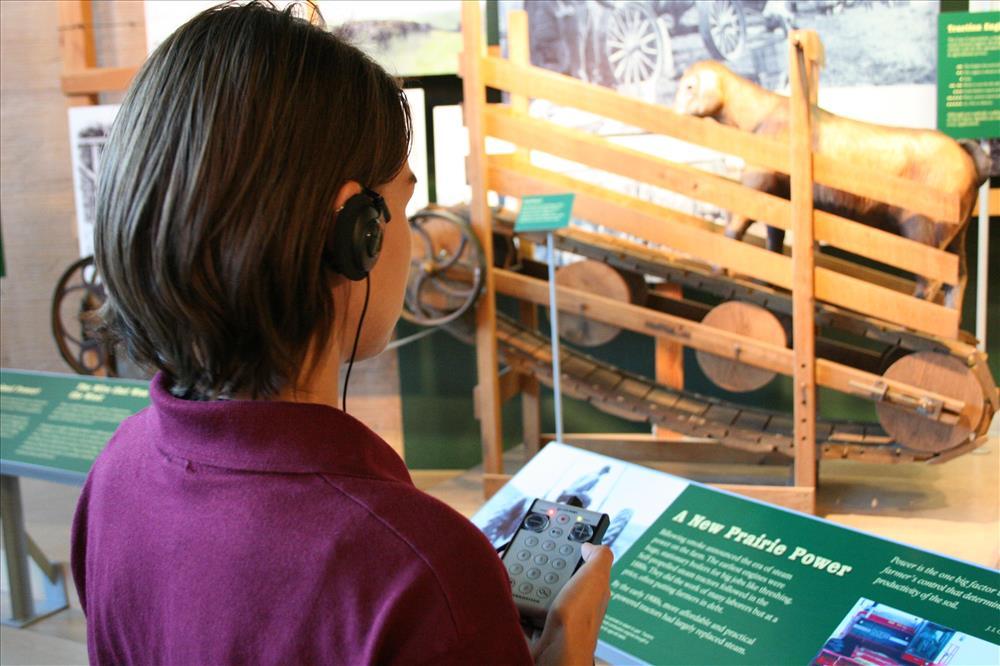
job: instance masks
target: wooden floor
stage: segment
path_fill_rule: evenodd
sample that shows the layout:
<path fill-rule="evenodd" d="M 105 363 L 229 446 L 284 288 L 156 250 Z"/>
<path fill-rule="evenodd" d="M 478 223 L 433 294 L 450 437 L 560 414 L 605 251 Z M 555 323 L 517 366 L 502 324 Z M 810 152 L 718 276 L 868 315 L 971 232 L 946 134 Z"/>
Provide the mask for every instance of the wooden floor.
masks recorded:
<path fill-rule="evenodd" d="M 845 461 L 825 461 L 821 468 L 821 484 L 817 501 L 819 514 L 837 523 L 986 566 L 1000 569 L 1000 418 L 994 422 L 990 441 L 979 450 L 943 465 L 905 465 L 893 467 Z M 0 627 L 0 665 L 21 664 L 86 664 L 85 621 L 71 585 L 71 608 L 23 630 Z M 74 487 L 22 479 L 22 493 L 29 532 L 51 559 L 68 562 L 70 521 L 79 490 Z M 466 472 L 446 471 L 416 471 L 412 474 L 417 485 L 469 517 L 482 504 L 481 471 L 473 469 Z M 504 463 L 514 472 L 522 463 L 519 451 L 509 452 Z M 672 471 L 697 476 L 699 469 L 677 465 Z M 3 590 L 3 615 L 8 615 L 5 575 L 0 585 Z"/>

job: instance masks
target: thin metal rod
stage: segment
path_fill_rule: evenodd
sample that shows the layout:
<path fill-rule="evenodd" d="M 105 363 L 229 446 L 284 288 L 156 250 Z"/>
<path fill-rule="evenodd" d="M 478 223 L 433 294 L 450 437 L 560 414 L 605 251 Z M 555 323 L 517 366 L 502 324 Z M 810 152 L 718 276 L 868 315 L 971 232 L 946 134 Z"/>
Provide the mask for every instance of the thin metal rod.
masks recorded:
<path fill-rule="evenodd" d="M 989 250 L 989 216 L 988 203 L 990 188 L 989 178 L 979 189 L 979 206 L 977 278 L 976 303 L 976 337 L 978 341 L 978 348 L 982 351 L 986 351 L 987 337 L 987 301 Z M 964 251 L 963 247 L 960 251 Z"/>
<path fill-rule="evenodd" d="M 12 616 L 15 622 L 27 620 L 34 615 L 34 604 L 31 588 L 30 570 L 28 560 L 28 550 L 18 477 L 0 474 L 0 509 L 3 515 L 3 544 L 6 557 Z"/>
<path fill-rule="evenodd" d="M 559 353 L 559 339 L 558 312 L 556 296 L 555 265 L 555 258 L 553 232 L 547 232 L 547 249 L 551 332 L 554 407 L 557 442 L 563 442 L 563 425 L 561 391 L 561 375 Z"/>

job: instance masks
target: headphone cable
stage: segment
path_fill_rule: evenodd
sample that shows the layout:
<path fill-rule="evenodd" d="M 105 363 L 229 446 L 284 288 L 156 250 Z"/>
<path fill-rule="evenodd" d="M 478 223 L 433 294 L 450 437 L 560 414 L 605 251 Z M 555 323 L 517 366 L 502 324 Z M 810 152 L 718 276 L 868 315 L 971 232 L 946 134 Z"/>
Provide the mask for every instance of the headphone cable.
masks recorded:
<path fill-rule="evenodd" d="M 344 382 L 342 397 L 342 410 L 347 414 L 346 401 L 349 381 L 358 347 L 362 325 L 369 305 L 370 289 L 370 274 L 365 274 L 365 286 L 366 286 L 364 303 L 359 320 L 355 338 L 349 363 Z"/>

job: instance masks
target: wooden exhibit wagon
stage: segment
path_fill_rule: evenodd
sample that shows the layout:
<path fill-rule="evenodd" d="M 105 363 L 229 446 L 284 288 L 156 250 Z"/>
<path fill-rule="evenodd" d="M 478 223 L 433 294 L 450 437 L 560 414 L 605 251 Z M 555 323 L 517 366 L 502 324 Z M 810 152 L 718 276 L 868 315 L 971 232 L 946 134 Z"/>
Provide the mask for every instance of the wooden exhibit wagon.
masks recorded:
<path fill-rule="evenodd" d="M 508 58 L 486 52 L 478 3 L 463 3 L 465 115 L 470 141 L 471 222 L 492 266 L 491 239 L 498 228 L 486 201 L 487 191 L 515 198 L 531 194 L 575 192 L 574 216 L 618 233 L 606 235 L 573 228 L 556 233 L 558 247 L 627 272 L 674 285 L 673 299 L 655 292 L 641 305 L 565 286 L 558 287 L 559 311 L 655 337 L 659 348 L 655 381 L 628 373 L 567 348 L 560 352 L 564 390 L 606 411 L 666 428 L 677 436 L 566 436 L 566 442 L 638 460 L 678 459 L 726 460 L 725 447 L 732 459 L 783 460 L 789 467 L 787 486 L 729 486 L 755 496 L 811 512 L 814 505 L 818 458 L 854 458 L 880 462 L 943 461 L 981 445 L 1000 400 L 984 355 L 959 329 L 960 313 L 938 302 L 914 298 L 911 274 L 949 285 L 959 284 L 958 256 L 813 208 L 814 182 L 908 209 L 954 225 L 962 222 L 958 197 L 813 153 L 810 139 L 822 46 L 814 32 L 794 31 L 789 38 L 792 122 L 789 145 L 689 116 L 528 64 L 527 15 L 515 12 L 508 17 Z M 488 271 L 476 320 L 478 384 L 476 397 L 482 435 L 487 495 L 502 484 L 500 403 L 524 394 L 525 445 L 530 455 L 539 444 L 538 382 L 551 383 L 551 351 L 537 330 L 536 306 L 548 304 L 548 284 L 527 250 L 532 238 L 523 238 L 518 270 L 496 267 Z M 528 99 L 542 99 L 741 158 L 748 164 L 790 174 L 791 200 L 755 191 L 729 179 L 529 115 Z M 533 150 L 690 197 L 792 232 L 791 254 L 768 253 L 759 243 L 730 240 L 711 222 L 542 167 L 530 159 Z M 778 414 L 687 393 L 666 375 L 678 369 L 675 344 L 697 349 L 707 373 L 721 386 L 738 389 L 755 373 L 790 375 L 793 383 L 793 414 Z M 833 422 L 817 418 L 816 386 L 823 386 L 875 402 L 880 424 Z M 523 301 L 521 321 L 500 317 L 494 302 L 498 293 Z M 713 310 L 682 296 L 677 285 L 728 300 Z M 515 154 L 486 155 L 486 136 L 517 145 Z M 819 242 L 876 263 L 874 267 L 818 251 Z M 509 104 L 486 104 L 487 87 L 510 93 Z M 850 336 L 877 344 L 851 345 Z M 501 357 L 512 371 L 500 373 Z M 786 341 L 782 322 L 792 330 Z"/>

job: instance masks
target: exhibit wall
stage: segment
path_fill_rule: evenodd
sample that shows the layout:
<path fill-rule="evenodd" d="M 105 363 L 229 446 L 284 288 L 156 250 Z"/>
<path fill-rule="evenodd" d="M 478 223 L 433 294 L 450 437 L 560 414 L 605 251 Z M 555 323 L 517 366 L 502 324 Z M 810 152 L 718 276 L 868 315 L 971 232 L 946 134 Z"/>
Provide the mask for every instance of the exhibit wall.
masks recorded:
<path fill-rule="evenodd" d="M 0 59 L 0 213 L 6 274 L 0 281 L 0 364 L 4 367 L 69 372 L 52 339 L 50 321 L 51 295 L 61 274 L 79 255 L 76 226 L 66 98 L 60 88 L 61 62 L 58 5 L 54 2 L 0 2 L 0 31 L 2 46 Z M 146 56 L 143 29 L 143 3 L 138 1 L 96 1 L 94 7 L 97 65 L 114 66 L 139 62 Z M 116 102 L 118 96 L 108 94 L 103 101 Z"/>
<path fill-rule="evenodd" d="M 54 343 L 50 317 L 54 290 L 61 275 L 90 246 L 86 238 L 80 238 L 74 199 L 74 163 L 80 169 L 80 155 L 71 150 L 69 104 L 61 90 L 62 58 L 60 50 L 58 5 L 54 2 L 0 2 L 0 28 L 2 35 L 0 58 L 0 229 L 2 235 L 5 275 L 0 280 L 0 363 L 1 367 L 71 373 Z M 390 353 L 355 365 L 351 380 L 351 412 L 374 429 L 399 452 L 403 452 L 403 440 L 397 355 Z M 147 56 L 146 3 L 140 0 L 94 0 L 93 16 L 97 65 L 111 67 L 139 65 Z M 99 103 L 111 105 L 120 102 L 122 93 L 100 94 Z M 85 121 L 71 123 L 85 136 L 96 124 Z"/>

